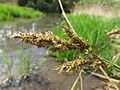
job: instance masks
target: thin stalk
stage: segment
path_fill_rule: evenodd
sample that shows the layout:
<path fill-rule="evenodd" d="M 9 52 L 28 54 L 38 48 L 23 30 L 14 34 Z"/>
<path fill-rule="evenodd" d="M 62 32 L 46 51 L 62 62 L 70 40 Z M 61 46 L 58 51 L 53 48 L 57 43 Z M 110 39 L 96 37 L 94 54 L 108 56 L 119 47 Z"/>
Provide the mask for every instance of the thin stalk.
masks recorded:
<path fill-rule="evenodd" d="M 70 90 L 74 90 L 74 89 L 79 79 L 82 79 L 81 74 L 82 74 L 82 70 L 80 70 L 78 77 L 76 79 L 72 87 Z M 83 86 L 81 86 L 81 90 L 83 90 Z M 82 80 L 81 80 L 81 83 L 82 83 Z M 81 84 L 82 85 L 82 84 Z"/>
<path fill-rule="evenodd" d="M 61 0 L 58 0 L 62 13 L 63 16 L 69 26 L 75 35 L 76 34 L 77 34 L 74 29 L 67 17 L 63 8 L 63 6 Z"/>
<path fill-rule="evenodd" d="M 81 74 L 80 79 L 80 87 L 81 89 L 79 90 L 83 90 L 83 79 Z"/>
<path fill-rule="evenodd" d="M 105 75 L 104 77 L 104 75 L 93 72 L 90 73 L 95 76 L 106 80 L 107 79 Z M 120 81 L 112 78 L 111 79 L 110 77 L 111 81 L 118 83 L 120 83 Z"/>
<path fill-rule="evenodd" d="M 101 71 L 106 77 L 110 82 L 112 82 L 107 74 L 101 66 L 99 68 Z"/>

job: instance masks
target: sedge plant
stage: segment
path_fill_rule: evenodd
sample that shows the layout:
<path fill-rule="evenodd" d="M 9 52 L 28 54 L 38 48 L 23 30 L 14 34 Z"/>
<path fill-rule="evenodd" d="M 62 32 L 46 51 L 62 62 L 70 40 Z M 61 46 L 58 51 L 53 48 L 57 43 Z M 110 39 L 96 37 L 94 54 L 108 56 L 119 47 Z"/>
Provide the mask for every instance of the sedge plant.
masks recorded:
<path fill-rule="evenodd" d="M 20 75 L 24 78 L 26 78 L 30 75 L 31 71 L 31 61 L 30 56 L 26 56 L 22 54 L 22 55 L 21 59 L 22 57 L 21 61 L 21 65 L 19 67 L 19 71 Z"/>
<path fill-rule="evenodd" d="M 6 69 L 7 73 L 6 71 L 7 75 L 7 79 L 4 81 L 7 82 L 7 81 L 10 82 L 13 80 L 12 71 L 12 67 L 14 63 L 13 59 L 10 64 L 8 57 L 2 54 L 0 54 L 0 55 L 2 58 L 6 66 L 7 66 L 7 71 Z"/>
<path fill-rule="evenodd" d="M 85 42 L 87 41 L 85 37 L 80 37 L 76 32 L 70 23 L 66 16 L 62 6 L 61 0 L 58 0 L 62 11 L 62 13 L 68 25 L 67 27 L 65 26 L 63 30 L 64 34 L 68 37 L 68 39 L 62 38 L 56 35 L 55 35 L 51 32 L 47 32 L 43 34 L 43 33 L 36 34 L 28 33 L 23 33 L 15 34 L 10 38 L 17 38 L 22 40 L 23 42 L 33 44 L 31 45 L 35 45 L 39 47 L 50 47 L 50 50 L 54 52 L 62 52 L 66 51 L 77 50 L 79 51 L 79 55 L 76 56 L 72 61 L 68 61 L 59 66 L 56 70 L 59 70 L 59 73 L 64 72 L 65 72 L 80 71 L 78 79 L 79 77 L 83 77 L 81 75 L 84 69 L 89 68 L 93 71 L 97 70 L 95 69 L 100 69 L 100 70 L 105 76 L 107 80 L 111 83 L 112 83 L 112 81 L 110 77 L 106 74 L 106 70 L 105 72 L 104 69 L 108 70 L 109 62 L 108 65 L 105 61 L 105 58 L 98 54 L 94 46 L 91 45 L 95 45 L 96 46 L 100 44 L 95 42 L 100 42 L 98 36 L 103 32 L 98 31 L 98 30 L 92 33 L 93 34 L 98 34 L 92 39 L 96 39 L 90 42 Z M 120 69 L 120 67 L 116 67 L 113 63 L 112 66 L 112 67 Z M 86 31 L 83 32 L 86 33 L 91 34 Z M 81 55 L 83 54 L 86 54 L 86 56 Z M 92 24 L 96 27 L 97 25 Z M 100 50 L 97 47 L 98 51 Z M 76 84 L 75 82 L 75 84 L 74 87 Z M 79 24 L 78 22 L 77 24 Z M 99 36 L 101 37 L 103 36 Z M 72 88 L 71 90 L 73 90 Z M 84 26 L 84 23 L 83 24 Z"/>

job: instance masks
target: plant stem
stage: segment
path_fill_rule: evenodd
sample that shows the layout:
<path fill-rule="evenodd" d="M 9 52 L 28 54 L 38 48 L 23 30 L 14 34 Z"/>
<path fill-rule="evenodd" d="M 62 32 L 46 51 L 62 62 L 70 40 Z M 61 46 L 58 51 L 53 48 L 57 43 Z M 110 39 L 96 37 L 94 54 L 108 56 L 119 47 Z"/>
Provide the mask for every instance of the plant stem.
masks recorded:
<path fill-rule="evenodd" d="M 80 86 L 81 90 L 83 90 L 83 79 L 81 74 L 80 79 Z"/>
<path fill-rule="evenodd" d="M 75 87 L 79 79 L 80 79 L 81 83 L 81 84 L 82 86 L 82 81 L 81 78 L 82 80 L 81 73 L 82 75 L 82 70 L 80 70 L 79 74 L 74 83 L 71 89 L 69 90 L 74 90 Z M 83 90 L 83 85 L 82 87 L 81 85 L 81 90 Z"/>
<path fill-rule="evenodd" d="M 106 76 L 93 72 L 90 73 L 95 76 L 106 80 L 107 79 Z M 120 83 L 120 81 L 112 78 L 111 79 L 110 77 L 111 81 L 118 83 Z"/>
<path fill-rule="evenodd" d="M 73 27 L 67 17 L 63 8 L 63 6 L 61 0 L 58 0 L 62 13 L 63 16 L 69 26 L 74 34 L 76 34 L 76 33 Z"/>

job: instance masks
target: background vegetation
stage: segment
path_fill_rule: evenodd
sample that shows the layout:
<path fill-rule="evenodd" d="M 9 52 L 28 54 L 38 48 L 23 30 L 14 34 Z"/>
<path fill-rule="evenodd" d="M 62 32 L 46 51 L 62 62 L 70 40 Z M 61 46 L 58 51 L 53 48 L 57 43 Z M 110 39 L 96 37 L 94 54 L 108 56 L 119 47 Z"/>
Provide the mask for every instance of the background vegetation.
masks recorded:
<path fill-rule="evenodd" d="M 120 8 L 120 0 L 62 0 L 63 6 L 66 12 L 70 12 L 76 4 L 76 3 L 80 6 L 88 6 L 99 5 L 114 9 L 114 10 Z M 56 0 L 18 0 L 18 5 L 22 6 L 26 6 L 34 8 L 44 12 L 60 12 L 60 7 L 59 9 L 58 1 Z"/>
<path fill-rule="evenodd" d="M 56 0 L 18 0 L 18 5 L 23 6 L 33 7 L 34 8 L 44 12 L 51 12 L 55 13 L 56 12 L 60 12 L 60 7 L 59 9 L 58 1 Z M 80 0 L 62 0 L 63 5 L 66 12 L 70 12 L 70 10 L 74 7 L 75 3 L 79 1 Z"/>
<path fill-rule="evenodd" d="M 39 17 L 43 15 L 40 11 L 35 11 L 35 10 L 30 8 L 20 7 L 14 5 L 6 4 L 0 4 L 0 20 L 12 20 L 12 19 L 21 17 L 22 18 L 34 18 Z"/>

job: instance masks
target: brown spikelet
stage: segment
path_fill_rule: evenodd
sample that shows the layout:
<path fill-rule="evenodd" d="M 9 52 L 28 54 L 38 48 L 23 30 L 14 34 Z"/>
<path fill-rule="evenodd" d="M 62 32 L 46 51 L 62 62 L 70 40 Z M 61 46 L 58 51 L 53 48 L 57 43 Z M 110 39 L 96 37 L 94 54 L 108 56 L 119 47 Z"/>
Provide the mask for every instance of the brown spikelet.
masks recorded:
<path fill-rule="evenodd" d="M 110 64 L 106 65 L 102 60 L 102 58 L 98 57 L 92 59 L 94 60 L 90 60 L 86 58 L 86 59 L 79 55 L 75 60 L 69 61 L 65 63 L 64 63 L 57 68 L 56 70 L 59 70 L 59 73 L 64 72 L 69 73 L 67 72 L 78 71 L 83 68 L 91 68 L 91 70 L 97 70 L 95 69 L 99 68 L 99 66 L 101 66 L 105 68 L 106 69 L 108 69 Z"/>
<path fill-rule="evenodd" d="M 94 69 L 95 69 L 101 65 L 102 65 L 102 62 L 98 59 L 94 59 L 93 61 L 89 61 L 89 67 L 93 68 Z"/>
<path fill-rule="evenodd" d="M 87 64 L 89 64 L 87 63 L 89 62 L 82 57 L 80 56 L 75 59 L 76 60 L 65 62 L 67 63 L 64 63 L 57 68 L 56 70 L 59 70 L 59 73 L 64 72 L 68 72 L 77 71 L 81 69 L 81 67 Z"/>
<path fill-rule="evenodd" d="M 109 35 L 120 34 L 120 30 L 113 30 L 109 32 L 106 34 Z"/>
<path fill-rule="evenodd" d="M 39 34 L 23 33 L 15 34 L 11 37 L 13 38 L 17 38 L 20 39 L 25 42 L 28 43 L 33 44 L 31 45 L 35 45 L 39 47 L 44 47 L 50 45 L 54 44 L 52 43 L 57 43 L 53 41 L 53 37 L 54 38 L 52 34 L 49 32 L 50 33 L 42 34 L 41 33 Z"/>
<path fill-rule="evenodd" d="M 55 51 L 59 51 L 72 50 L 78 49 L 77 46 L 72 43 L 70 43 L 64 39 L 58 37 L 52 34 L 52 32 L 47 32 L 44 34 L 41 33 L 37 34 L 25 33 L 15 34 L 11 37 L 13 38 L 17 38 L 20 39 L 24 42 L 29 43 L 33 45 L 35 45 L 39 47 L 47 47 L 52 46 L 51 50 Z"/>
<path fill-rule="evenodd" d="M 78 47 L 81 52 L 85 51 L 88 50 L 86 51 L 91 51 L 92 49 L 82 38 L 75 34 L 68 28 L 64 27 L 64 29 L 63 29 L 67 35 L 70 39 L 71 43 L 73 43 Z"/>
<path fill-rule="evenodd" d="M 107 65 L 104 61 L 104 58 L 100 56 L 95 53 L 91 53 L 91 55 L 93 58 L 92 62 L 90 66 L 92 66 L 92 68 L 95 68 L 101 65 L 102 67 L 107 68 L 108 68 L 110 64 Z"/>
<path fill-rule="evenodd" d="M 16 38 L 23 39 L 21 40 L 27 43 L 31 43 L 29 44 L 35 45 L 39 47 L 47 47 L 52 46 L 51 50 L 55 51 L 59 50 L 57 51 L 73 50 L 78 49 L 82 52 L 88 50 L 86 51 L 91 51 L 91 49 L 89 45 L 81 38 L 75 34 L 70 30 L 68 29 L 70 28 L 64 28 L 64 30 L 68 36 L 69 38 L 70 36 L 70 41 L 68 41 L 62 38 L 60 38 L 52 33 L 53 32 L 47 32 L 44 34 L 40 33 L 38 34 L 24 33 L 16 34 L 11 37 Z"/>
<path fill-rule="evenodd" d="M 71 38 L 75 36 L 73 32 L 67 27 L 63 26 L 63 30 L 67 35 L 70 39 Z"/>

